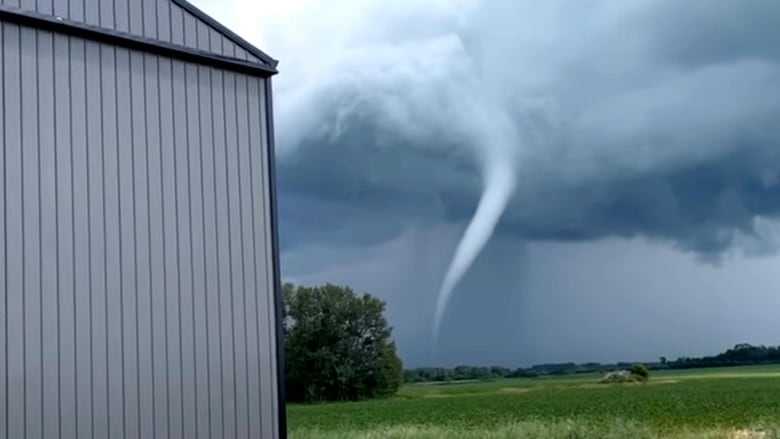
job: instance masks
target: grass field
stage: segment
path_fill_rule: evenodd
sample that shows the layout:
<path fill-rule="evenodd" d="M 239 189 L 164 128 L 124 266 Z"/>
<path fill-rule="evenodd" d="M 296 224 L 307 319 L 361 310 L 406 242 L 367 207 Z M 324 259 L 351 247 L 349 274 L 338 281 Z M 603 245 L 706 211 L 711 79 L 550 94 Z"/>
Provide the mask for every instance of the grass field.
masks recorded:
<path fill-rule="evenodd" d="M 312 405 L 291 405 L 287 408 L 290 438 L 455 438 L 565 438 L 569 439 L 612 438 L 780 438 L 780 366 L 654 372 L 649 382 L 642 384 L 598 384 L 598 375 L 583 375 L 529 379 L 510 379 L 485 382 L 407 385 L 392 399 L 365 402 Z"/>

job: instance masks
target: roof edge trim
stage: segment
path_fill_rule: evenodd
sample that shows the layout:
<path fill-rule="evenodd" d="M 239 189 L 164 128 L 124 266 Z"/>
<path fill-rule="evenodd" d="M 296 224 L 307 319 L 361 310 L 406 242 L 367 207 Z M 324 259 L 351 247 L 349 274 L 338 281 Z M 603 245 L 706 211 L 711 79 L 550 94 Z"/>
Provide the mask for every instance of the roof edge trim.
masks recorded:
<path fill-rule="evenodd" d="M 262 51 L 258 48 L 244 39 L 188 1 L 186 0 L 170 0 L 174 3 L 205 22 L 215 30 L 219 32 L 236 44 L 272 67 L 276 69 L 278 61 Z"/>

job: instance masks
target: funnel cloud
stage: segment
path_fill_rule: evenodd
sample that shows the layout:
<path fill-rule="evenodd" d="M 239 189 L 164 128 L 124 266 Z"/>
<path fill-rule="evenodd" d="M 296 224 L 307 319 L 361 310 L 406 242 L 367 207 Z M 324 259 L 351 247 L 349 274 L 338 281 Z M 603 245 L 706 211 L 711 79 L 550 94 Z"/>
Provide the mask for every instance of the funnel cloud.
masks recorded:
<path fill-rule="evenodd" d="M 495 114 L 493 118 L 484 121 L 481 139 L 484 143 L 482 164 L 483 189 L 476 211 L 456 249 L 451 263 L 446 273 L 437 297 L 434 319 L 433 340 L 435 345 L 438 340 L 441 324 L 446 308 L 454 289 L 473 263 L 492 235 L 515 189 L 518 171 L 513 153 L 519 139 L 505 115 Z"/>

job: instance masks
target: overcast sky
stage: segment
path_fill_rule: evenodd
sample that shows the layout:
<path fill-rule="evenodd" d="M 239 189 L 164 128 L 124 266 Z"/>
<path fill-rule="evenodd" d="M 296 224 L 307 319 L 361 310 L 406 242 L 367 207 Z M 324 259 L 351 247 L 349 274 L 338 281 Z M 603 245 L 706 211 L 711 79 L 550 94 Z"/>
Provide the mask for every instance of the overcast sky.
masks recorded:
<path fill-rule="evenodd" d="M 405 365 L 500 364 L 514 366 L 556 361 L 648 360 L 714 353 L 739 342 L 780 344 L 780 226 L 780 2 L 767 0 L 657 1 L 395 0 L 197 0 L 196 4 L 280 61 L 275 91 L 283 275 L 286 280 L 311 284 L 336 281 L 379 296 L 388 302 L 388 314 Z M 431 343 L 436 295 L 458 244 L 495 169 L 503 169 L 513 177 L 490 187 L 489 194 L 505 193 L 509 200 L 492 237 L 456 288 L 445 313 L 438 345 Z"/>

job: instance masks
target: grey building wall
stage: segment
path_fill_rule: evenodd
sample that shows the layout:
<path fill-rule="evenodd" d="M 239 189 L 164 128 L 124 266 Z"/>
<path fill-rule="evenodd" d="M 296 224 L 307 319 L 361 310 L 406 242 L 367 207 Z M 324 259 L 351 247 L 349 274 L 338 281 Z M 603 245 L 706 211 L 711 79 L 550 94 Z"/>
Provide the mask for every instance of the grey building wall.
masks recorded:
<path fill-rule="evenodd" d="M 11 438 L 226 437 L 276 437 L 278 416 L 272 242 L 266 95 L 270 80 L 0 21 L 0 139 L 3 145 L 0 160 L 0 281 L 0 436 Z"/>
<path fill-rule="evenodd" d="M 254 62 L 263 63 L 261 59 L 254 55 L 195 15 L 186 10 L 173 0 L 0 0 L 0 4 L 28 11 L 33 11 L 46 15 L 55 16 L 133 35 L 185 46 L 233 58 Z"/>

